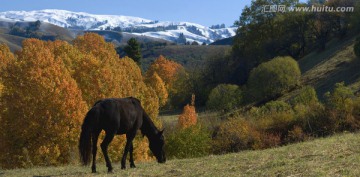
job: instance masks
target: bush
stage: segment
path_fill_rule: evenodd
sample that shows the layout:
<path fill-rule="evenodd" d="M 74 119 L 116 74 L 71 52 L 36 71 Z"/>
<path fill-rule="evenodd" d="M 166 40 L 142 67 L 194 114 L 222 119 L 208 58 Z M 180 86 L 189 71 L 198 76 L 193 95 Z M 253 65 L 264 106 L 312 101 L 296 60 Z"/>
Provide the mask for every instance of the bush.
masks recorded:
<path fill-rule="evenodd" d="M 223 122 L 215 133 L 214 132 L 215 136 L 213 140 L 213 147 L 214 153 L 219 154 L 229 152 L 237 152 L 241 150 L 252 149 L 258 149 L 262 147 L 261 140 L 261 135 L 249 122 L 242 118 L 234 118 L 227 121 Z"/>
<path fill-rule="evenodd" d="M 355 56 L 356 55 L 359 59 L 360 57 L 360 38 L 359 36 L 356 40 L 354 47 Z"/>
<path fill-rule="evenodd" d="M 173 132 L 168 135 L 166 139 L 165 149 L 168 158 L 190 158 L 199 157 L 211 154 L 211 137 L 210 132 L 203 128 L 199 125 L 195 125 L 187 128 L 181 129 L 177 129 Z"/>
<path fill-rule="evenodd" d="M 295 105 L 294 108 L 296 123 L 297 126 L 301 127 L 304 133 L 316 136 L 322 136 L 328 134 L 329 127 L 330 121 L 328 116 L 326 116 L 325 108 L 321 103 L 317 102 L 313 102 L 306 105 L 300 103 Z"/>
<path fill-rule="evenodd" d="M 240 104 L 242 99 L 242 94 L 240 89 L 237 85 L 225 84 L 220 84 L 212 90 L 209 96 L 208 100 L 206 104 L 207 108 L 215 110 L 230 110 L 234 108 Z"/>
<path fill-rule="evenodd" d="M 195 106 L 189 104 L 185 106 L 182 114 L 179 116 L 178 120 L 178 124 L 179 128 L 186 128 L 191 126 L 196 125 L 197 121 L 197 117 L 195 109 Z"/>
<path fill-rule="evenodd" d="M 300 84 L 301 72 L 297 62 L 293 58 L 289 57 L 278 57 L 272 60 L 261 64 L 256 68 L 251 71 L 250 76 L 248 82 L 248 92 L 252 97 L 251 99 L 255 101 L 268 100 L 274 99 L 279 96 Z"/>
<path fill-rule="evenodd" d="M 296 120 L 294 112 L 289 104 L 286 103 L 282 101 L 272 101 L 259 108 L 253 108 L 251 111 L 251 115 L 253 116 L 254 120 L 253 119 L 255 126 L 256 124 L 257 129 L 266 134 L 270 134 L 272 136 L 280 136 L 280 138 L 283 138 L 287 136 L 289 129 L 290 131 L 295 124 L 296 124 Z"/>
<path fill-rule="evenodd" d="M 337 83 L 333 92 L 332 93 L 328 92 L 325 94 L 326 102 L 326 106 L 328 116 L 332 124 L 332 132 L 339 131 L 354 131 L 360 128 L 360 121 L 355 113 L 355 108 L 357 108 L 359 103 L 359 98 L 356 97 L 351 89 L 345 86 L 343 82 L 341 83 Z"/>
<path fill-rule="evenodd" d="M 308 105 L 312 103 L 317 103 L 318 101 L 317 95 L 315 89 L 311 86 L 306 86 L 300 90 L 300 93 L 293 98 L 292 99 L 291 101 L 292 105 L 295 105 L 299 104 Z"/>

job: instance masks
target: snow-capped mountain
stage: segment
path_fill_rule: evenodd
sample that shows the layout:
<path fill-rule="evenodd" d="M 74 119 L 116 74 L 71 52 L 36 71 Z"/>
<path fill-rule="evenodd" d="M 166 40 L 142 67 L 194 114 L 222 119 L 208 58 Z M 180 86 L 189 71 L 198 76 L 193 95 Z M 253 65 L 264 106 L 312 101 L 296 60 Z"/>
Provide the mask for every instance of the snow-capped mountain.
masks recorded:
<path fill-rule="evenodd" d="M 168 41 L 177 42 L 181 33 L 183 34 L 187 41 L 191 42 L 196 41 L 200 43 L 210 43 L 220 39 L 231 37 L 235 35 L 236 27 L 216 29 L 212 29 L 198 24 L 186 22 L 175 22 L 151 20 L 137 17 L 112 15 L 97 15 L 81 12 L 74 12 L 63 10 L 59 10 L 49 9 L 51 10 L 27 11 L 14 11 L 0 12 L 0 20 L 13 21 L 34 21 L 38 20 L 44 22 L 50 23 L 65 28 L 81 30 L 118 30 L 120 29 L 125 32 L 129 32 L 137 35 L 141 35 L 168 40 Z"/>

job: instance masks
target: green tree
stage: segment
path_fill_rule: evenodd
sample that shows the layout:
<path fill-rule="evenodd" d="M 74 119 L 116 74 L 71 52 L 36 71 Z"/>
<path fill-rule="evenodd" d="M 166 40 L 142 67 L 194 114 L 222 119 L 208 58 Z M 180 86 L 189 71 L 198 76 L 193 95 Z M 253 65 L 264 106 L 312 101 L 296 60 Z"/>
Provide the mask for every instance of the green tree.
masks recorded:
<path fill-rule="evenodd" d="M 183 33 L 180 33 L 178 39 L 177 38 L 177 43 L 180 44 L 185 45 L 187 42 L 185 37 Z"/>
<path fill-rule="evenodd" d="M 242 93 L 239 87 L 240 86 L 228 84 L 220 84 L 212 90 L 209 96 L 208 100 L 206 104 L 207 108 L 215 110 L 219 110 L 224 111 L 222 110 L 228 111 L 231 109 L 236 108 L 241 103 L 242 99 Z"/>
<path fill-rule="evenodd" d="M 237 78 L 236 83 L 242 84 L 246 83 L 251 70 L 258 65 L 271 59 L 277 56 L 291 56 L 294 58 L 298 58 L 304 54 L 306 45 L 309 38 L 308 29 L 306 24 L 308 20 L 309 13 L 263 13 L 264 7 L 271 5 L 278 4 L 286 5 L 288 7 L 300 6 L 297 0 L 253 0 L 250 6 L 246 6 L 243 10 L 239 20 L 235 22 L 235 25 L 239 27 L 233 41 L 233 62 L 236 69 L 232 75 Z"/>
<path fill-rule="evenodd" d="M 131 39 L 127 41 L 127 46 L 125 46 L 124 50 L 128 57 L 131 58 L 139 65 L 141 64 L 141 61 L 142 57 L 140 45 L 138 41 L 134 38 L 131 38 Z"/>
<path fill-rule="evenodd" d="M 300 83 L 301 72 L 298 64 L 293 58 L 289 57 L 278 57 L 270 61 L 263 63 L 256 68 L 251 71 L 248 83 L 248 95 L 252 96 L 252 100 L 261 101 L 266 101 L 274 99 L 293 88 L 299 85 Z"/>

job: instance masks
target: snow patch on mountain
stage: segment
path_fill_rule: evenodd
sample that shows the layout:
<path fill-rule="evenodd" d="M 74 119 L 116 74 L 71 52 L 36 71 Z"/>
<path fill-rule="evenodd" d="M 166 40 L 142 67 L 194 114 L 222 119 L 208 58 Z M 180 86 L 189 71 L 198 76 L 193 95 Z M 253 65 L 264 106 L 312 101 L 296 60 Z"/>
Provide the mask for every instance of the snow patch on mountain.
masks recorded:
<path fill-rule="evenodd" d="M 235 27 L 216 29 L 212 29 L 195 23 L 183 22 L 159 21 L 130 16 L 110 15 L 96 15 L 83 12 L 73 12 L 64 10 L 48 9 L 47 10 L 29 11 L 12 11 L 0 12 L 0 19 L 3 19 L 7 21 L 34 21 L 38 20 L 44 22 L 50 23 L 61 27 L 79 30 L 112 30 L 121 28 L 122 31 L 132 33 L 137 35 L 141 35 L 163 39 L 174 42 L 176 42 L 180 34 L 183 33 L 188 42 L 196 41 L 200 43 L 210 43 L 220 39 L 226 38 L 234 36 L 237 28 Z"/>

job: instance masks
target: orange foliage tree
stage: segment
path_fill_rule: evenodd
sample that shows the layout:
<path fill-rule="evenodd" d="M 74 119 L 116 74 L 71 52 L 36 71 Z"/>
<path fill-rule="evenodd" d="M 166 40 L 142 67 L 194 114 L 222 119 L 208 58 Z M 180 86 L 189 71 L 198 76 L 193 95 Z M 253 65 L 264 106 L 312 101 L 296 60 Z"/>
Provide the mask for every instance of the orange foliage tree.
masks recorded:
<path fill-rule="evenodd" d="M 159 111 L 159 99 L 155 90 L 145 84 L 140 68 L 134 61 L 126 57 L 120 59 L 111 43 L 106 43 L 102 36 L 88 33 L 76 38 L 73 45 L 63 41 L 46 42 L 33 39 L 25 40 L 23 44 L 23 50 L 19 52 L 17 57 L 9 64 L 3 77 L 4 91 L 0 102 L 1 108 L 0 121 L 1 139 L 0 147 L 1 159 L 0 166 L 4 168 L 23 167 L 31 165 L 53 165 L 70 162 L 75 157 L 73 153 L 77 153 L 76 146 L 80 128 L 84 115 L 92 104 L 99 99 L 110 97 L 123 97 L 132 96 L 140 99 L 145 110 L 159 128 L 162 124 L 157 118 Z M 153 159 L 149 154 L 147 138 L 137 137 L 134 143 L 135 160 L 144 160 Z M 109 154 L 114 161 L 120 161 L 126 140 L 124 136 L 114 138 L 109 149 Z M 0 50 L 1 63 L 5 63 L 2 58 L 11 59 L 11 53 L 1 45 Z M 96 157 L 102 158 L 102 154 Z"/>
<path fill-rule="evenodd" d="M 178 124 L 180 128 L 186 128 L 191 126 L 196 125 L 197 121 L 197 117 L 195 109 L 195 95 L 192 95 L 192 98 L 191 105 L 187 104 L 184 108 L 183 112 L 182 113 L 179 117 L 178 120 Z"/>
<path fill-rule="evenodd" d="M 184 86 L 188 83 L 186 80 L 187 76 L 188 76 L 183 66 L 173 61 L 166 59 L 164 56 L 160 55 L 159 58 L 154 61 L 149 68 L 146 74 L 148 76 L 152 76 L 155 72 L 162 79 L 168 92 L 168 99 L 170 104 L 167 106 L 172 106 L 176 107 L 180 104 L 185 102 L 184 98 L 189 95 L 184 94 L 184 90 L 187 93 L 184 88 L 187 86 Z"/>
<path fill-rule="evenodd" d="M 84 116 L 87 110 L 86 104 L 82 99 L 81 92 L 62 60 L 57 59 L 50 49 L 46 42 L 35 39 L 28 39 L 23 42 L 23 48 L 18 54 L 17 59 L 8 64 L 3 78 L 4 90 L 1 99 L 1 104 L 7 108 L 1 111 L 3 135 L 3 144 L 1 164 L 4 168 L 21 167 L 25 167 L 33 165 L 53 165 L 67 163 L 71 162 L 74 155 L 81 120 Z"/>
<path fill-rule="evenodd" d="M 170 60 L 167 59 L 163 56 L 161 55 L 152 63 L 147 72 L 147 75 L 150 76 L 154 74 L 156 72 L 164 82 L 168 90 L 171 87 L 173 83 L 176 79 L 177 74 L 182 70 L 184 70 L 184 69 L 180 64 Z"/>

